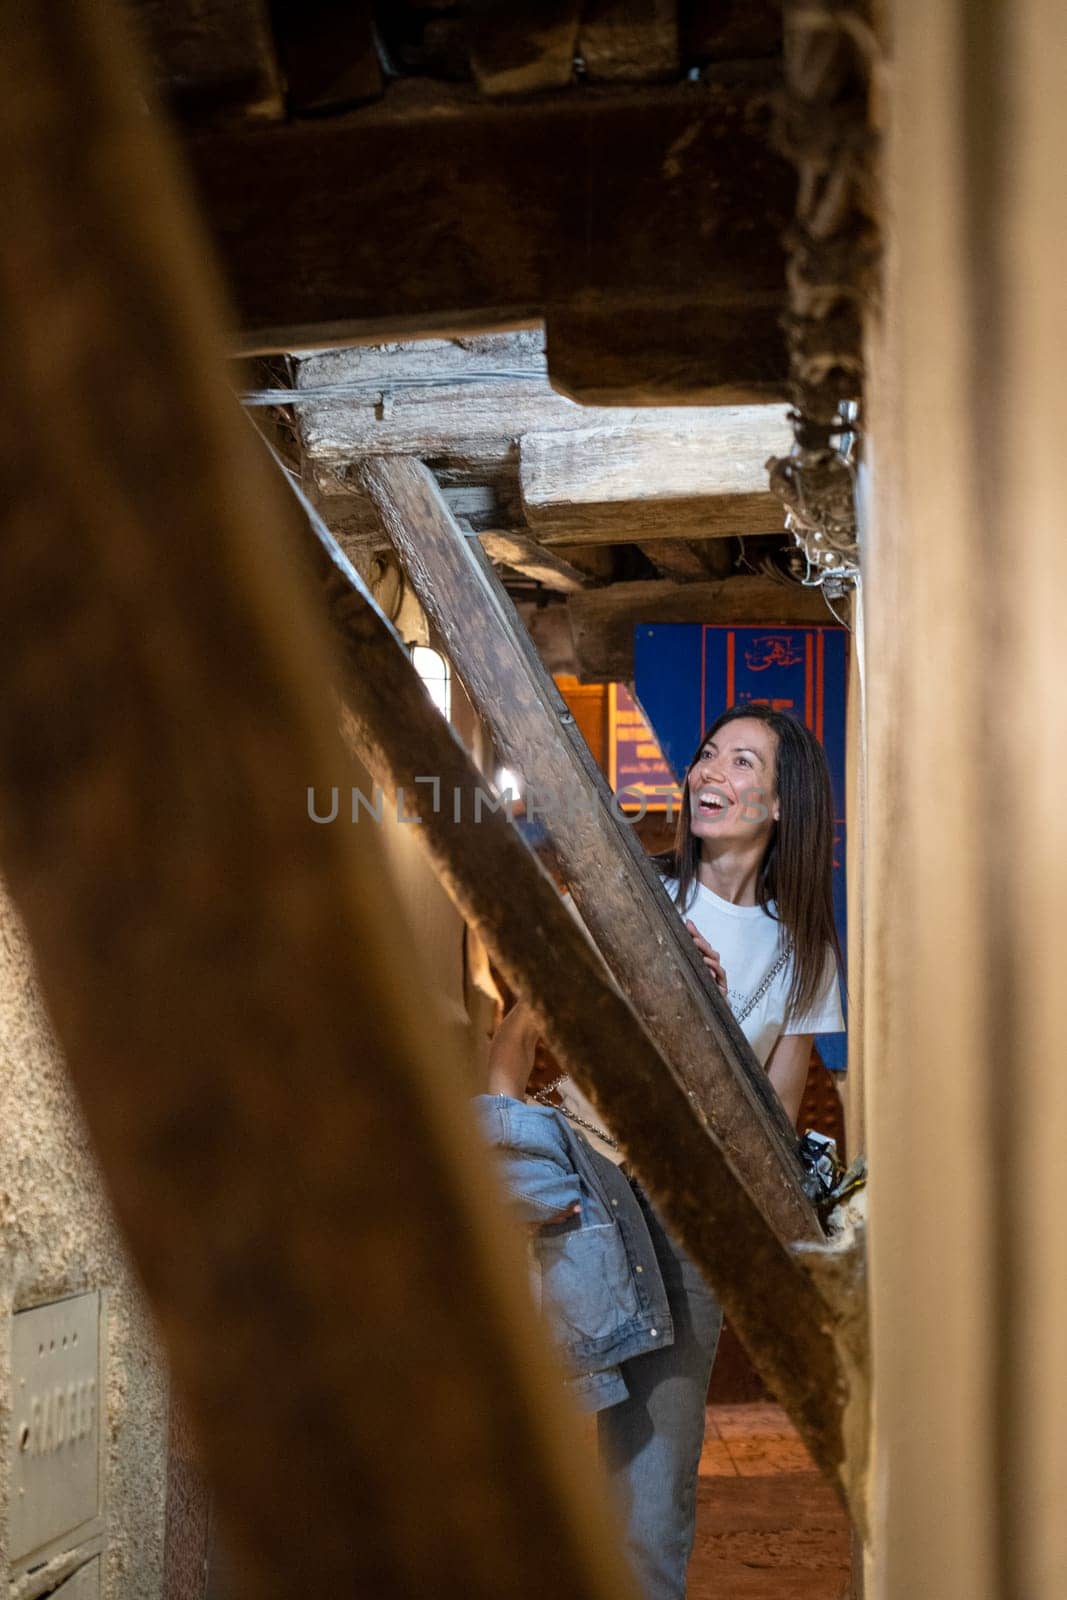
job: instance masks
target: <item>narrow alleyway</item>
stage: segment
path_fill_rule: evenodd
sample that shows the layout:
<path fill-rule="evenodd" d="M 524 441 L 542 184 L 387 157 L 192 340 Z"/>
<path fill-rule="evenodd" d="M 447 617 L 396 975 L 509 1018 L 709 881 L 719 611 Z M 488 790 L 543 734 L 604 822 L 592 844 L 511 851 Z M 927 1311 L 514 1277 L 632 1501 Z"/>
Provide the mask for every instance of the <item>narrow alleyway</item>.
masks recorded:
<path fill-rule="evenodd" d="M 848 1523 L 830 1487 L 819 1474 L 785 1413 L 777 1405 L 761 1404 L 711 1406 L 701 1467 L 696 1545 L 689 1581 L 689 1600 L 840 1600 L 850 1568 Z"/>

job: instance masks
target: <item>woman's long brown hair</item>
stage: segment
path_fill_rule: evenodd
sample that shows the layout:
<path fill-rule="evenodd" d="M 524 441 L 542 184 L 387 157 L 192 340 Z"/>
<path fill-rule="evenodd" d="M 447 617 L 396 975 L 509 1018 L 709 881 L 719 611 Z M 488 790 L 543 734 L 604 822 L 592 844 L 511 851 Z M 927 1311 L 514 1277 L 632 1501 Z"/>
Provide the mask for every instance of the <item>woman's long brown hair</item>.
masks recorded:
<path fill-rule="evenodd" d="M 674 902 L 684 911 L 688 906 L 700 863 L 700 841 L 691 830 L 688 778 L 705 745 L 729 722 L 745 717 L 761 721 L 777 735 L 777 785 L 780 809 L 757 879 L 757 903 L 785 928 L 794 948 L 793 975 L 787 1002 L 789 1016 L 800 1017 L 816 1002 L 824 978 L 827 944 L 832 950 L 840 974 L 844 970 L 843 955 L 833 915 L 832 882 L 834 811 L 829 769 L 821 745 L 802 722 L 761 702 L 733 706 L 721 714 L 704 734 L 686 770 L 683 801 L 678 819 L 674 850 L 653 858 L 663 875 L 678 879 Z"/>

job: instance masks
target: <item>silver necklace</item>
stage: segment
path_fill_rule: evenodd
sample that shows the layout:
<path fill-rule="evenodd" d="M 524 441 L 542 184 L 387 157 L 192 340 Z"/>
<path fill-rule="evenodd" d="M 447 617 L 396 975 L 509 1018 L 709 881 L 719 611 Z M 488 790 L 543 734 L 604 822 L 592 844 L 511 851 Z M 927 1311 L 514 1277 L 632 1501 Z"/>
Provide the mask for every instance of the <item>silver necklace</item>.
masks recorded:
<path fill-rule="evenodd" d="M 753 1011 L 768 990 L 774 980 L 786 965 L 792 953 L 792 943 L 785 948 L 759 985 L 747 999 L 740 1010 L 734 1012 L 735 1020 L 740 1026 Z"/>

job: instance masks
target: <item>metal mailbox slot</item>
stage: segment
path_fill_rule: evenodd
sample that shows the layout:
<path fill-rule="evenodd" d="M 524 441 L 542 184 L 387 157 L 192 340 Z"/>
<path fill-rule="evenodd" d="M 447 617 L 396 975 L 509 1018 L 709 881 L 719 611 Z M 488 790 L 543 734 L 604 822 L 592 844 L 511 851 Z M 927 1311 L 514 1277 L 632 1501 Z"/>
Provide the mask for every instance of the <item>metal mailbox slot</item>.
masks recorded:
<path fill-rule="evenodd" d="M 100 1296 L 95 1291 L 18 1313 L 12 1318 L 13 1423 L 10 1522 L 10 1559 L 14 1562 L 93 1520 L 99 1509 L 99 1340 Z M 81 1600 L 81 1589 L 70 1591 Z"/>

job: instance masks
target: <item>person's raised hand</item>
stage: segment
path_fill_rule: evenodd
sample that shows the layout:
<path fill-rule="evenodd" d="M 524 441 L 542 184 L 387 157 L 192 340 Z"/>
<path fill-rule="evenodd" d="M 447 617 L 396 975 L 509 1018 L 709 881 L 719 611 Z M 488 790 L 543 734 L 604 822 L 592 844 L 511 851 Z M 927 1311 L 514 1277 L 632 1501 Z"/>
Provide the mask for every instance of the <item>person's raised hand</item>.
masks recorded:
<path fill-rule="evenodd" d="M 532 1069 L 540 1030 L 533 1012 L 525 1002 L 518 1001 L 499 1025 L 490 1044 L 488 1068 L 488 1092 L 521 1099 L 525 1093 Z"/>
<path fill-rule="evenodd" d="M 687 919 L 685 925 L 703 959 L 705 965 L 724 998 L 728 991 L 726 975 L 722 966 L 718 952 L 713 949 L 691 920 Z"/>

